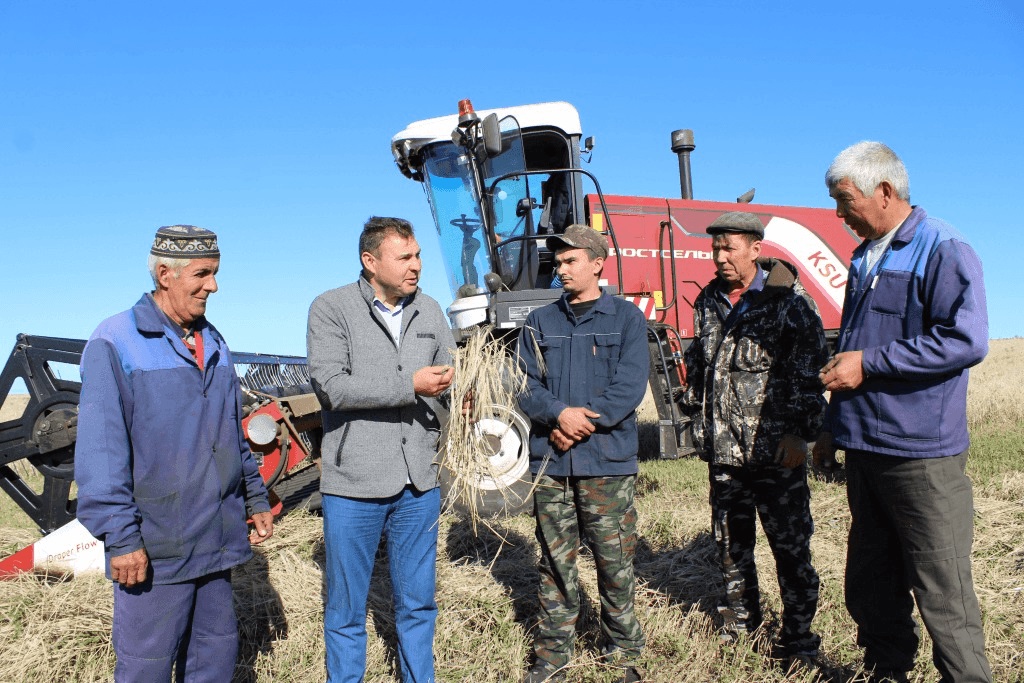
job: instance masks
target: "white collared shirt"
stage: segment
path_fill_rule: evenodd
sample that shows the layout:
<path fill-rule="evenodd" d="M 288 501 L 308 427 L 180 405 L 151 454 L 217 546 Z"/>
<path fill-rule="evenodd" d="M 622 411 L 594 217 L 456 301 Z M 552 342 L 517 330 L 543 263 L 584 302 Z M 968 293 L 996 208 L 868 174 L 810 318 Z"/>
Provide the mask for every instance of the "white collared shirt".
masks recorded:
<path fill-rule="evenodd" d="M 376 309 L 381 315 L 388 328 L 396 346 L 400 346 L 401 327 L 405 305 L 408 300 L 408 296 L 400 300 L 393 309 L 388 307 L 383 301 L 374 296 L 373 304 Z"/>

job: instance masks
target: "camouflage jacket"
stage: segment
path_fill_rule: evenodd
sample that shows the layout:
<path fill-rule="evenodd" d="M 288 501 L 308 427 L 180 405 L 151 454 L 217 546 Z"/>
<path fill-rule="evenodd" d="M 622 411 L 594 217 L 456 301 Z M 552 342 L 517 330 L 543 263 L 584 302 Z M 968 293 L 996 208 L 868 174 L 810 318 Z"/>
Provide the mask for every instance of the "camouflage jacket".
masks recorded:
<path fill-rule="evenodd" d="M 739 313 L 730 319 L 730 308 L 720 300 L 720 281 L 717 277 L 702 290 L 694 303 L 694 340 L 684 354 L 688 384 L 683 400 L 683 409 L 693 422 L 693 444 L 703 459 L 719 465 L 743 466 L 774 463 L 779 440 L 788 433 L 813 441 L 821 427 L 825 405 L 818 372 L 828 358 L 822 323 L 815 304 L 798 280 L 795 268 L 782 260 L 762 259 L 758 262 L 765 273 L 761 290 L 744 292 Z"/>

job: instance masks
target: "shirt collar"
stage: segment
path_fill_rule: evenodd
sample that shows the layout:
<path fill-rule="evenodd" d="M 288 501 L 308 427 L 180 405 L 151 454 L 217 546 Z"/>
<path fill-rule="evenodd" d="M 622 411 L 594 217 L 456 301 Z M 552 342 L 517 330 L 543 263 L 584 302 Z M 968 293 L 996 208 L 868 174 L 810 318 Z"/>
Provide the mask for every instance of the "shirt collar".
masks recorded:
<path fill-rule="evenodd" d="M 394 309 L 389 308 L 384 301 L 375 296 L 374 295 L 372 303 L 380 312 L 386 315 L 396 316 L 402 313 L 404 309 L 411 297 L 404 297 L 398 301 Z"/>
<path fill-rule="evenodd" d="M 741 296 L 745 296 L 749 293 L 761 291 L 764 287 L 765 279 L 765 272 L 759 263 L 756 263 L 756 270 L 755 275 L 751 283 Z M 732 306 L 728 291 L 722 286 L 722 282 L 719 278 L 719 286 L 716 288 L 718 296 L 724 301 L 728 302 L 730 307 Z"/>
<path fill-rule="evenodd" d="M 136 325 L 140 332 L 159 333 L 166 329 L 170 329 L 179 337 L 183 337 L 188 331 L 172 320 L 157 304 L 151 293 L 145 293 L 133 308 L 136 314 Z M 191 323 L 190 330 L 203 331 L 207 325 L 205 316 L 201 316 Z"/>

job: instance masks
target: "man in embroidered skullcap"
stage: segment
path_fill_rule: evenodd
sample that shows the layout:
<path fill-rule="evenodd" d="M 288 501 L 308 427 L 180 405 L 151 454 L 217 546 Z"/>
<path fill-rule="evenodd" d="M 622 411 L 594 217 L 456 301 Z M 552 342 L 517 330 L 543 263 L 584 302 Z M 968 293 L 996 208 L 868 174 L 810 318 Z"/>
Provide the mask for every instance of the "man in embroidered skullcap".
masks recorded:
<path fill-rule="evenodd" d="M 220 254 L 215 233 L 189 224 L 160 227 L 150 249 L 149 268 L 155 287 L 130 309 L 101 322 L 84 349 L 81 368 L 82 384 L 75 463 L 79 521 L 105 545 L 108 577 L 114 582 L 113 644 L 117 658 L 115 681 L 169 681 L 176 663 L 178 680 L 228 681 L 232 678 L 238 646 L 237 626 L 232 600 L 230 569 L 252 557 L 250 546 L 272 536 L 273 520 L 265 487 L 241 429 L 240 388 L 227 344 L 205 317 L 208 297 L 216 291 Z M 256 530 L 249 536 L 246 516 L 251 514 Z"/>

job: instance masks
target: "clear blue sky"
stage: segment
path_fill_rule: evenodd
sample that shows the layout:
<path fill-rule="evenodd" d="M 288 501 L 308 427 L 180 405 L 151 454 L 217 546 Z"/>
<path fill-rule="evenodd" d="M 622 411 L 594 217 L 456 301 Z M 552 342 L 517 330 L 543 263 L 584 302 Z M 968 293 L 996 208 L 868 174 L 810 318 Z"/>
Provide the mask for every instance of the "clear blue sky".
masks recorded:
<path fill-rule="evenodd" d="M 413 120 L 453 113 L 458 100 L 469 96 L 479 109 L 555 100 L 576 104 L 586 134 L 598 138 L 590 169 L 610 194 L 678 196 L 677 166 L 669 147 L 670 130 L 695 129 L 694 188 L 696 197 L 728 201 L 755 185 L 759 202 L 829 207 L 822 175 L 836 152 L 859 139 L 882 139 L 902 156 L 910 171 L 912 201 L 957 225 L 980 253 L 986 270 L 992 337 L 1024 335 L 1018 289 L 1024 153 L 1024 11 L 1016 1 L 799 3 L 670 2 L 362 3 L 207 2 L 203 3 L 0 2 L 0 354 L 7 355 L 18 332 L 86 338 L 101 319 L 131 306 L 150 285 L 145 263 L 153 233 L 160 224 L 191 223 L 217 230 L 224 255 L 218 292 L 207 313 L 236 350 L 303 355 L 306 311 L 316 294 L 357 277 L 357 231 L 369 215 L 400 215 L 414 221 L 424 253 L 424 289 L 446 306 L 450 302 L 429 211 L 421 187 L 398 174 L 389 152 L 390 137 Z"/>

